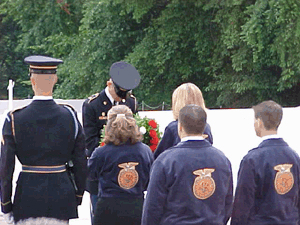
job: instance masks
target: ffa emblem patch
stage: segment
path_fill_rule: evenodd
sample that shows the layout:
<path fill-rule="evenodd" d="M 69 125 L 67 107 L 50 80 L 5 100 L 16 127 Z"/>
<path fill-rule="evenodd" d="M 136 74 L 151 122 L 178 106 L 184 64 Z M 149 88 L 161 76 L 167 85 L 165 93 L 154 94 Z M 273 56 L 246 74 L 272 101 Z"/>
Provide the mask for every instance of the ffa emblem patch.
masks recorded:
<path fill-rule="evenodd" d="M 215 171 L 215 169 L 203 168 L 205 169 L 200 169 L 193 172 L 193 174 L 198 175 L 195 179 L 193 187 L 193 192 L 196 198 L 203 200 L 208 198 L 214 193 L 215 189 L 215 182 L 213 178 L 211 177 L 211 173 Z"/>
<path fill-rule="evenodd" d="M 278 170 L 277 171 L 274 183 L 275 189 L 278 194 L 283 195 L 287 193 L 292 189 L 294 182 L 293 174 L 290 172 L 290 168 L 294 165 L 290 164 L 282 164 L 274 167 L 274 170 Z"/>
<path fill-rule="evenodd" d="M 126 189 L 130 189 L 134 187 L 137 183 L 139 179 L 139 176 L 136 170 L 135 171 L 135 166 L 136 166 L 140 163 L 134 162 L 127 162 L 129 163 L 124 163 L 117 165 L 123 170 L 120 170 L 118 177 L 118 182 L 120 187 Z"/>

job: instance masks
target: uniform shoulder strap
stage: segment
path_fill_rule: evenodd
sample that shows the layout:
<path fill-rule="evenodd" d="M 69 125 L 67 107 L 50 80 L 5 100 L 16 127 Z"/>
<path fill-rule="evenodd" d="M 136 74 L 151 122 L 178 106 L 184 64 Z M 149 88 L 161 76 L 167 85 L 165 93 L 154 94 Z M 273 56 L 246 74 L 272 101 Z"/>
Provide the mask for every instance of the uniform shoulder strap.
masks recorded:
<path fill-rule="evenodd" d="M 88 103 L 89 103 L 95 99 L 99 96 L 99 93 L 96 93 L 94 94 L 89 97 L 88 98 Z"/>
<path fill-rule="evenodd" d="M 129 96 L 134 99 L 134 101 L 135 113 L 137 110 L 137 102 L 136 97 L 132 94 Z"/>
<path fill-rule="evenodd" d="M 74 108 L 70 105 L 66 104 L 58 104 L 61 105 L 67 109 L 68 109 L 68 110 L 72 116 L 74 121 L 75 127 L 75 132 L 74 139 L 76 139 L 78 134 L 78 125 L 79 127 L 78 121 L 76 116 L 76 112 Z"/>
<path fill-rule="evenodd" d="M 23 109 L 27 107 L 28 106 L 23 106 L 21 107 L 20 107 L 10 111 L 7 116 L 6 119 L 9 121 L 7 122 L 11 122 L 11 126 L 12 134 L 14 138 L 14 139 L 16 143 L 15 130 L 14 117 L 14 113 Z M 8 116 L 9 114 L 10 118 Z"/>

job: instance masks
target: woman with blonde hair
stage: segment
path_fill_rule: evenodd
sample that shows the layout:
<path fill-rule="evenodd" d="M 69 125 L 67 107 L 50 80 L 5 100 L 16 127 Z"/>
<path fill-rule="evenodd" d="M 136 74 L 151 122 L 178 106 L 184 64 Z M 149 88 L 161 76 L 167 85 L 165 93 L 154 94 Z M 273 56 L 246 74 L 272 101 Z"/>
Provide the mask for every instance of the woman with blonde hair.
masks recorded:
<path fill-rule="evenodd" d="M 96 207 L 93 224 L 95 225 L 106 224 L 134 225 L 141 224 L 142 209 L 144 198 L 144 192 L 147 187 L 149 179 L 150 168 L 153 162 L 153 155 L 149 147 L 141 142 L 143 136 L 138 127 L 130 109 L 124 105 L 118 105 L 110 109 L 108 113 L 108 121 L 105 129 L 104 146 L 96 148 L 88 162 L 89 174 L 90 179 L 99 181 L 98 201 Z"/>
<path fill-rule="evenodd" d="M 201 90 L 193 83 L 184 83 L 175 89 L 172 95 L 172 110 L 175 121 L 172 121 L 165 129 L 164 134 L 154 154 L 155 159 L 163 152 L 169 148 L 174 146 L 181 141 L 178 134 L 178 118 L 180 109 L 187 105 L 192 104 L 198 105 L 202 107 L 202 108 L 206 110 L 205 104 Z M 204 132 L 204 137 L 213 145 L 213 138 L 211 132 L 210 124 L 206 124 Z"/>

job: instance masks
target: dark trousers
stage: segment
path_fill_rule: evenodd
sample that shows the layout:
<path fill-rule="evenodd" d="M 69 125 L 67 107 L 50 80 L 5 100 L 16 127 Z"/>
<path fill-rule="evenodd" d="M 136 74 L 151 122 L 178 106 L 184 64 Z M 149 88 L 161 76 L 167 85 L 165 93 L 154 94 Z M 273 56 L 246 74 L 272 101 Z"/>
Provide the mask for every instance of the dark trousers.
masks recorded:
<path fill-rule="evenodd" d="M 140 199 L 132 198 L 133 199 L 125 198 L 100 198 L 97 203 L 96 209 L 94 217 L 93 225 L 108 225 L 106 224 L 113 225 L 140 225 L 141 223 L 142 211 L 144 199 Z"/>

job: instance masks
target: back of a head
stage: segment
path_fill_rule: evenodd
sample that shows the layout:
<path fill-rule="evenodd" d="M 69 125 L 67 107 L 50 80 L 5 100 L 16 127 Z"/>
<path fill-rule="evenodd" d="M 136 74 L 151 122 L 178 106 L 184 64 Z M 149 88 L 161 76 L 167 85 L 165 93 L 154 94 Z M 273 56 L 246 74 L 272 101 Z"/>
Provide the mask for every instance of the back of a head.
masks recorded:
<path fill-rule="evenodd" d="M 263 123 L 266 130 L 277 130 L 280 124 L 282 119 L 283 113 L 282 107 L 277 103 L 271 100 L 267 101 L 265 101 L 257 105 L 252 107 L 254 111 L 256 120 L 257 118 L 261 119 Z"/>
<path fill-rule="evenodd" d="M 202 93 L 201 91 L 195 84 L 191 83 L 184 83 L 175 89 L 172 96 L 172 104 L 173 116 L 175 120 L 177 120 L 179 115 L 179 110 L 185 106 L 190 104 L 194 104 L 200 106 L 204 109 L 206 108 Z"/>
<path fill-rule="evenodd" d="M 191 104 L 192 105 L 187 105 L 182 108 L 179 112 L 179 122 L 183 128 L 186 133 L 189 134 L 198 135 L 203 134 L 206 124 L 207 115 L 204 109 L 201 107 L 197 105 Z"/>
<path fill-rule="evenodd" d="M 105 133 L 104 142 L 105 144 L 112 143 L 115 145 L 125 144 L 129 140 L 131 144 L 135 144 L 136 142 L 141 141 L 143 136 L 139 130 L 130 108 L 125 105 L 119 105 L 111 108 L 108 112 L 108 121 L 106 126 Z"/>

